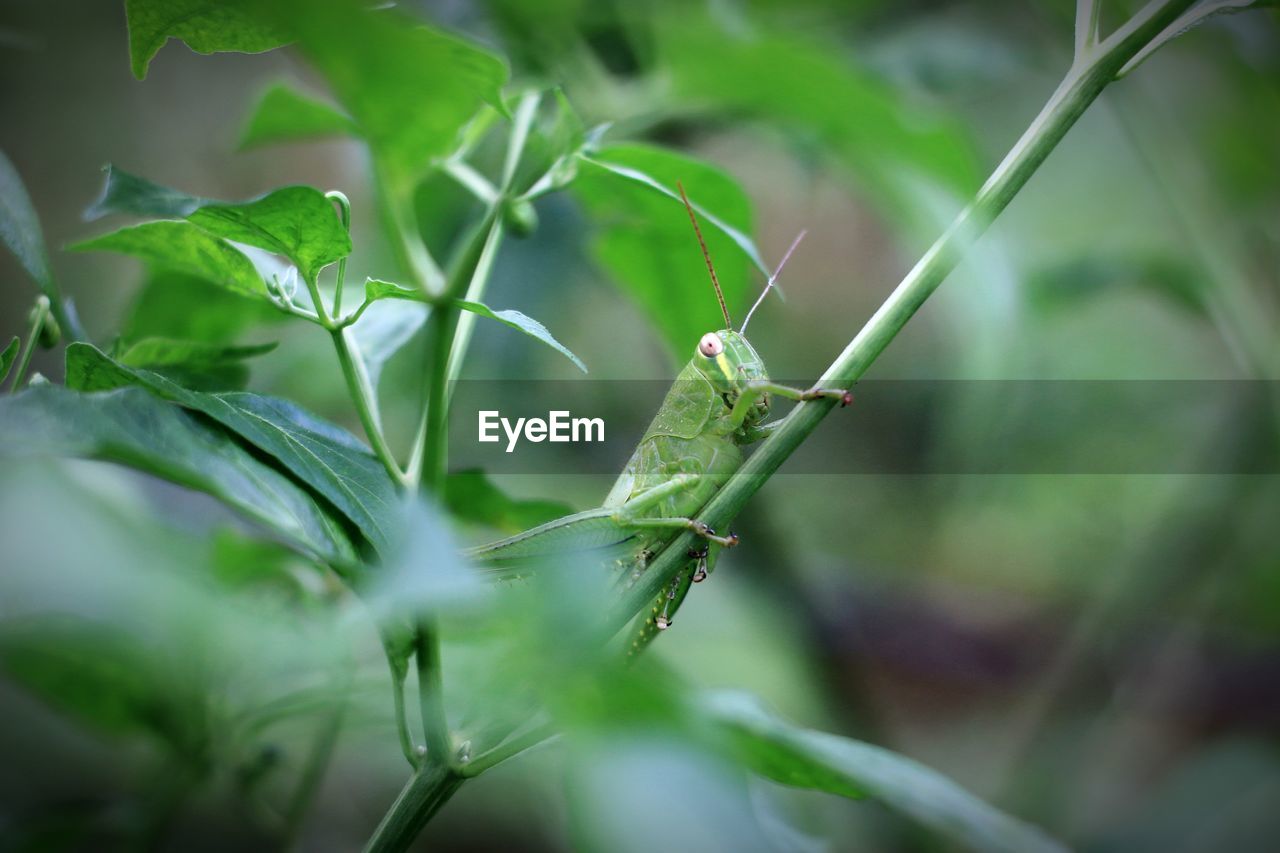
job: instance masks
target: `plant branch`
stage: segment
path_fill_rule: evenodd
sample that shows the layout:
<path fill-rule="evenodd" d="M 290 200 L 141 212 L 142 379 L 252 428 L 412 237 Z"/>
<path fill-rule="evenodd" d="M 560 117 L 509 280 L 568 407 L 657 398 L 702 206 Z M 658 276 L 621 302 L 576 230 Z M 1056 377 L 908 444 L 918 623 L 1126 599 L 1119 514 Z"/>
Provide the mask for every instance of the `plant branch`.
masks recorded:
<path fill-rule="evenodd" d="M 406 486 L 406 477 L 399 467 L 381 429 L 376 400 L 369 377 L 362 360 L 356 352 L 346 328 L 332 328 L 330 332 L 349 392 L 365 433 L 375 454 L 394 481 L 402 487 Z"/>
<path fill-rule="evenodd" d="M 523 733 L 510 738 L 459 767 L 458 772 L 466 778 L 474 777 L 500 763 L 521 753 L 554 736 L 557 732 L 551 722 L 543 722 Z"/>
<path fill-rule="evenodd" d="M 336 318 L 341 316 L 341 306 L 347 261 L 347 256 L 343 256 L 338 262 L 333 303 L 333 316 Z M 326 193 L 325 197 L 339 205 L 341 224 L 349 235 L 351 219 L 351 207 L 349 199 L 342 192 L 334 190 Z"/>
<path fill-rule="evenodd" d="M 1098 39 L 1102 0 L 1077 0 L 1076 7 L 1074 52 L 1074 62 L 1079 63 L 1085 60 L 1090 51 L 1097 45 Z"/>
<path fill-rule="evenodd" d="M 10 387 L 10 393 L 16 392 L 20 387 L 21 383 L 37 345 L 46 320 L 50 317 L 52 301 L 47 295 L 42 294 L 36 298 L 35 305 L 31 314 L 31 323 L 28 334 L 17 362 L 13 368 Z"/>
<path fill-rule="evenodd" d="M 408 849 L 423 827 L 465 780 L 446 766 L 429 762 L 411 777 L 374 832 L 365 848 L 366 853 L 386 853 Z"/>

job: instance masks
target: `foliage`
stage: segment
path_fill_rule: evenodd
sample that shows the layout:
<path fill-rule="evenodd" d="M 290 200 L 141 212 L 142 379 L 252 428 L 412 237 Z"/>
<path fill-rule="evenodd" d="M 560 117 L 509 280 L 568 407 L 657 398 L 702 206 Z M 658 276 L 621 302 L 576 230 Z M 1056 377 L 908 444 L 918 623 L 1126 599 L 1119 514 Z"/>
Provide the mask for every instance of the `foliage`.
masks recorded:
<path fill-rule="evenodd" d="M 1161 3 L 1102 40 L 1086 33 L 1065 84 L 1021 144 L 980 191 L 972 135 L 960 118 L 907 97 L 870 62 L 850 63 L 834 38 L 785 26 L 779 8 L 688 11 L 666 3 L 633 15 L 551 3 L 533 32 L 519 3 L 485 5 L 504 50 L 403 13 L 343 0 L 209 3 L 126 0 L 130 68 L 140 81 L 171 38 L 199 53 L 291 51 L 327 86 L 322 98 L 279 80 L 259 95 L 238 138 L 242 150 L 339 137 L 361 147 L 389 261 L 358 240 L 366 214 L 340 191 L 295 184 L 269 187 L 244 202 L 207 198 L 108 166 L 103 192 L 84 217 L 131 220 L 68 247 L 78 253 L 117 253 L 143 261 L 143 281 L 115 335 L 92 342 L 62 298 L 32 201 L 11 162 L 0 155 L 0 237 L 41 293 L 29 334 L 0 351 L 0 381 L 13 374 L 14 393 L 0 400 L 6 464 L 18 472 L 0 492 L 0 517 L 24 518 L 23 489 L 85 521 L 85 542 L 58 541 L 5 584 L 32 614 L 0 625 L 0 666 L 14 683 L 109 739 L 145 738 L 193 789 L 223 777 L 276 840 L 293 841 L 342 730 L 376 730 L 379 749 L 398 740 L 412 778 L 371 839 L 373 849 L 404 848 L 462 782 L 559 734 L 571 834 L 583 845 L 615 849 L 722 842 L 745 849 L 787 847 L 778 837 L 802 835 L 777 802 L 784 787 L 881 803 L 911 826 L 972 849 L 1057 850 L 1059 843 L 911 759 L 869 743 L 790 723 L 747 694 L 713 692 L 659 664 L 623 665 L 607 635 L 661 592 L 692 540 L 678 539 L 624 592 L 568 554 L 513 588 L 488 582 L 458 555 L 458 531 L 514 533 L 570 513 L 569 501 L 513 497 L 484 469 L 449 470 L 452 387 L 484 346 L 512 346 L 518 353 L 554 351 L 585 374 L 594 331 L 564 308 L 577 292 L 569 275 L 548 298 L 533 286 L 537 263 L 506 275 L 518 285 L 491 297 L 504 258 L 530 258 L 555 222 L 573 218 L 593 265 L 636 308 L 669 364 L 683 361 L 703 332 L 723 325 L 680 198 L 686 188 L 735 324 L 773 268 L 757 241 L 751 184 L 683 146 L 689 127 L 757 126 L 840 170 L 912 247 L 929 217 L 923 200 L 976 198 L 828 372 L 828 382 L 854 383 L 1042 162 L 1100 90 L 1172 37 L 1231 4 Z M 1123 283 L 1167 301 L 1199 323 L 1239 320 L 1198 277 L 1157 255 L 1049 260 L 1026 284 L 1032 310 L 1066 312 Z M 234 524 L 172 529 L 130 500 L 122 511 L 50 458 L 107 461 L 212 499 L 194 513 Z M 102 618 L 47 598 L 42 567 L 82 562 L 93 549 L 133 556 L 153 536 L 159 555 L 135 574 L 113 563 L 109 574 L 122 608 Z M 706 518 L 730 518 L 831 409 L 824 403 L 799 409 L 751 462 L 750 477 L 716 496 Z M 391 674 L 391 694 L 354 650 L 352 621 L 377 634 Z M 306 397 L 320 358 L 343 377 L 332 419 Z M 49 347 L 66 338 L 61 384 L 24 376 L 32 348 Z M 299 362 L 273 394 L 248 389 L 261 363 L 295 352 Z M 51 528 L 13 524 L 14 551 L 39 555 Z M 283 773 L 264 735 L 279 728 L 290 749 Z M 169 819 L 164 815 L 122 832 L 143 843 Z M 630 68 L 607 70 L 598 54 L 603 39 Z M 420 691 L 416 714 L 404 699 L 412 662 Z M 662 809 L 662 827 L 636 824 L 639 811 Z M 360 289 L 347 280 L 348 264 L 368 272 Z M 577 375 L 557 359 L 550 375 Z"/>

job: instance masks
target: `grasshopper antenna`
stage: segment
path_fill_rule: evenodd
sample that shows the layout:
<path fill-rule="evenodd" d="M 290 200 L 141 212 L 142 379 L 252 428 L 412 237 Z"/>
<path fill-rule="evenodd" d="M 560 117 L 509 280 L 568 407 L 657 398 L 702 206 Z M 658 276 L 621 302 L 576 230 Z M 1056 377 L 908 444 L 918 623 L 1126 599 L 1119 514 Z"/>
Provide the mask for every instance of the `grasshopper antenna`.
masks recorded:
<path fill-rule="evenodd" d="M 773 287 L 783 268 L 799 244 L 806 235 L 807 230 L 801 230 L 790 245 L 774 273 L 769 277 L 766 286 L 749 311 L 739 333 L 744 335 L 750 320 L 756 310 L 764 300 L 768 293 Z"/>
<path fill-rule="evenodd" d="M 726 329 L 732 331 L 732 324 L 721 288 L 692 206 L 680 181 L 677 181 L 677 187 L 690 218 L 692 224 L 712 281 L 726 325 Z"/>

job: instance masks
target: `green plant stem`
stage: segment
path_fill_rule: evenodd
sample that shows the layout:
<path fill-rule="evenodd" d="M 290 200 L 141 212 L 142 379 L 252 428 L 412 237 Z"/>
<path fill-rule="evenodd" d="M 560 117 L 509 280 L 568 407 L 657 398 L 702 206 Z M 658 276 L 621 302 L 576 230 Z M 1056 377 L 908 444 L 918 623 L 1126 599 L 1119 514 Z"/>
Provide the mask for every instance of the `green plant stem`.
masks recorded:
<path fill-rule="evenodd" d="M 400 266 L 429 299 L 436 298 L 444 287 L 444 276 L 439 266 L 421 238 L 413 208 L 413 192 L 397 188 L 375 161 L 374 176 L 380 213 L 386 232 L 392 236 L 392 249 Z"/>
<path fill-rule="evenodd" d="M 407 850 L 427 822 L 453 794 L 465 779 L 448 767 L 429 762 L 411 777 L 374 832 L 365 848 L 366 853 L 385 853 Z"/>
<path fill-rule="evenodd" d="M 349 199 L 340 191 L 333 190 L 326 193 L 325 197 L 338 205 L 340 214 L 340 220 L 345 231 L 350 232 L 351 214 L 351 207 Z M 341 307 L 347 261 L 347 256 L 343 256 L 338 262 L 333 303 L 333 316 L 336 318 L 341 316 Z"/>
<path fill-rule="evenodd" d="M 405 477 L 383 435 L 376 399 L 363 360 L 355 350 L 347 333 L 348 322 L 335 322 L 334 317 L 340 313 L 341 286 L 345 273 L 345 258 L 340 260 L 333 317 L 325 307 L 316 277 L 312 276 L 305 280 L 319 324 L 329 331 L 343 374 L 345 383 L 367 438 L 374 452 L 394 482 L 402 488 L 405 484 Z M 343 227 L 350 230 L 350 203 L 341 192 L 331 191 L 325 196 L 340 205 Z"/>
<path fill-rule="evenodd" d="M 553 723 L 543 721 L 526 732 L 514 736 L 459 767 L 458 772 L 466 778 L 474 777 L 500 763 L 554 736 L 556 732 Z"/>
<path fill-rule="evenodd" d="M 425 404 L 414 451 L 421 449 L 421 456 L 411 459 L 408 469 L 411 480 L 421 479 L 426 489 L 441 499 L 447 460 L 447 429 L 451 384 L 458 376 L 476 317 L 469 313 L 465 315 L 451 302 L 463 296 L 470 301 L 480 300 L 488 283 L 503 235 L 502 214 L 510 196 L 520 160 L 536 115 L 540 94 L 533 92 L 524 95 L 517 106 L 505 156 L 500 185 L 483 218 L 450 271 L 442 297 L 434 307 L 431 316 L 432 353 Z"/>
<path fill-rule="evenodd" d="M 406 484 L 406 479 L 383 435 L 371 384 L 362 362 L 354 351 L 346 328 L 334 327 L 330 332 L 350 395 L 365 433 L 375 454 L 395 482 L 403 488 Z"/>
<path fill-rule="evenodd" d="M 27 338 L 24 342 L 22 350 L 17 362 L 13 368 L 10 387 L 10 393 L 15 392 L 19 389 L 23 377 L 28 367 L 46 320 L 50 313 L 52 303 L 48 296 L 42 294 L 37 297 Z"/>
<path fill-rule="evenodd" d="M 452 767 L 453 760 L 448 723 L 443 700 L 442 662 L 440 652 L 438 633 L 433 619 L 423 618 L 418 620 L 416 628 L 415 651 L 419 688 L 420 710 L 429 763 Z"/>
<path fill-rule="evenodd" d="M 392 672 L 393 704 L 395 722 L 402 752 L 411 767 L 417 768 L 421 761 L 409 729 L 405 697 L 405 690 L 406 678 L 393 664 L 391 668 Z"/>
<path fill-rule="evenodd" d="M 466 288 L 468 294 L 476 289 L 475 279 L 487 280 L 492 270 L 492 261 L 502 232 L 500 205 L 494 205 L 488 209 L 467 240 L 451 268 L 447 286 L 441 300 L 432 305 L 428 328 L 430 362 L 424 372 L 424 398 L 413 453 L 405 474 L 410 487 L 420 485 L 439 498 L 442 494 L 447 460 L 447 436 L 450 355 L 454 350 L 461 310 L 451 302 Z"/>

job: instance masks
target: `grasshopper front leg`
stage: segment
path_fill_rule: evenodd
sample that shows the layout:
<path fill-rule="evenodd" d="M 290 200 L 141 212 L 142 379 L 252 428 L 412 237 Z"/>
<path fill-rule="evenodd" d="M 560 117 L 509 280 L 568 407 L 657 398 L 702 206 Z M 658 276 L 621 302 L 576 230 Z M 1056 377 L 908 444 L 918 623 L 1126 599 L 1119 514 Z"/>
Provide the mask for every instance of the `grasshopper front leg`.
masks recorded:
<path fill-rule="evenodd" d="M 842 407 L 849 405 L 853 400 L 852 392 L 844 389 L 826 389 L 816 386 L 803 390 L 766 380 L 754 380 L 747 383 L 739 395 L 730 413 L 730 422 L 736 426 L 741 426 L 758 399 L 765 394 L 773 394 L 777 396 L 802 402 L 825 398 L 838 400 Z"/>
<path fill-rule="evenodd" d="M 739 543 L 738 536 L 732 532 L 728 537 L 717 535 L 716 531 L 701 521 L 686 517 L 642 517 L 642 513 L 669 497 L 692 487 L 698 480 L 697 475 L 681 474 L 666 482 L 635 494 L 615 510 L 613 518 L 619 526 L 638 528 L 660 528 L 689 530 L 706 539 L 725 547 L 732 547 Z"/>

